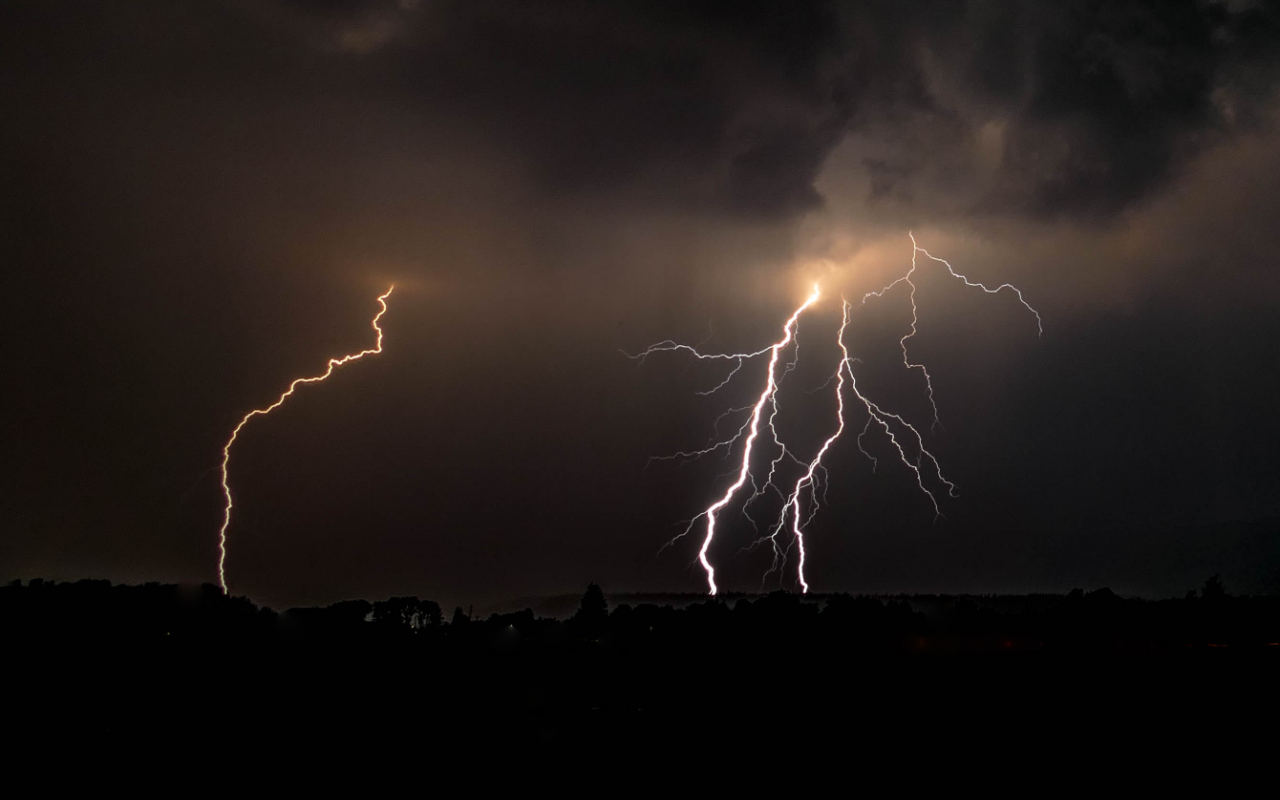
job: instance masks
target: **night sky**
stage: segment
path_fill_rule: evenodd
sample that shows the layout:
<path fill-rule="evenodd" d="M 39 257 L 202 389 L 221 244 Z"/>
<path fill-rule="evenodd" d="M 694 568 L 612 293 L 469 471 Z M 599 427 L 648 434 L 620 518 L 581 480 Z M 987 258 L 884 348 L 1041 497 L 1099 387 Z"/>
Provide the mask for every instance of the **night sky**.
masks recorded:
<path fill-rule="evenodd" d="M 348 366 L 247 427 L 232 454 L 236 503 L 227 573 L 233 591 L 274 607 L 408 593 L 456 604 L 579 591 L 591 580 L 611 591 L 703 591 L 695 535 L 661 547 L 732 481 L 733 459 L 649 463 L 650 456 L 704 446 L 721 411 L 753 402 L 764 372 L 757 362 L 714 397 L 700 397 L 726 370 L 670 353 L 638 363 L 622 355 L 669 338 L 727 352 L 767 347 L 816 279 L 826 296 L 799 324 L 801 359 L 784 386 L 778 424 L 809 455 L 832 429 L 831 374 L 842 294 L 856 300 L 911 264 L 909 234 L 977 281 L 1016 283 L 1044 317 L 1044 335 L 1008 295 L 989 297 L 924 272 L 912 356 L 929 364 L 943 424 L 927 440 L 960 490 L 938 521 L 904 469 L 872 465 L 845 439 L 830 453 L 827 504 L 809 527 L 809 582 L 820 592 L 1029 592 L 1108 586 L 1126 595 L 1179 596 L 1217 572 L 1232 593 L 1280 592 L 1280 255 L 1280 2 L 553 3 L 172 0 L 101 4 L 17 0 L 0 6 L 0 310 L 5 346 L 0 497 L 0 579 L 104 577 L 119 581 L 216 582 L 220 448 L 243 413 L 271 402 L 292 378 L 323 372 L 325 359 L 371 346 L 375 298 L 393 281 L 383 354 Z M 849 340 L 869 391 L 928 430 L 927 395 L 895 348 L 910 319 L 903 293 L 857 309 Z M 758 590 L 769 558 L 742 517 L 728 517 L 713 552 L 723 589 Z M 795 588 L 790 573 L 763 586 Z"/>

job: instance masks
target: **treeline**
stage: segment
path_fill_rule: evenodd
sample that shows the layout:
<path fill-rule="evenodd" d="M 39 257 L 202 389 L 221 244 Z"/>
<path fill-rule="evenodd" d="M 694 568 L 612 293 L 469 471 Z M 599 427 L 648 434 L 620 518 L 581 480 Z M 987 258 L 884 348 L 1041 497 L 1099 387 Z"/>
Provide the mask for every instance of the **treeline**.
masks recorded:
<path fill-rule="evenodd" d="M 871 653 L 1154 652 L 1195 648 L 1280 649 L 1280 597 L 1230 597 L 1215 577 L 1182 599 L 1152 601 L 1123 598 L 1106 589 L 1064 595 L 872 597 L 833 595 L 811 598 L 783 592 L 724 600 L 710 599 L 680 608 L 650 603 L 609 605 L 599 586 L 589 586 L 576 613 L 567 619 L 539 617 L 529 610 L 471 619 L 459 607 L 446 619 L 438 603 L 414 597 L 395 597 L 380 601 L 350 600 L 328 606 L 275 612 L 241 597 L 225 596 L 216 586 L 114 585 L 97 579 L 63 583 L 36 580 L 0 587 L 0 636 L 8 643 L 38 643 L 51 646 L 102 643 L 114 646 L 293 646 L 357 645 L 499 654 L 571 651 L 584 647 L 629 653 L 675 651 L 797 648 Z"/>
<path fill-rule="evenodd" d="M 833 743 L 846 752 L 912 759 L 923 734 L 953 750 L 959 742 L 1015 754 L 1021 748 L 1072 750 L 1082 741 L 1097 743 L 1116 731 L 1113 748 L 1186 730 L 1220 730 L 1231 708 L 1261 719 L 1277 709 L 1274 682 L 1280 651 L 1280 597 L 1229 597 L 1216 582 L 1180 600 L 1148 601 L 1121 598 L 1106 590 L 1017 597 L 803 597 L 792 594 L 611 604 L 597 586 L 589 587 L 574 613 L 558 619 L 524 611 L 472 619 L 459 608 L 447 615 L 434 601 L 403 597 L 276 612 L 210 586 L 114 586 L 105 581 L 33 582 L 0 586 L 0 659 L 9 679 L 8 720 L 32 742 L 59 742 L 59 748 L 161 752 L 285 752 L 309 764 L 314 753 L 367 740 L 380 754 L 408 746 L 411 760 L 431 751 L 424 742 L 483 753 L 539 742 L 565 752 L 649 752 L 658 744 L 696 735 L 699 750 L 738 758 L 759 743 L 742 732 L 784 732 L 777 742 Z M 809 734 L 835 727 L 839 735 L 826 740 Z"/>

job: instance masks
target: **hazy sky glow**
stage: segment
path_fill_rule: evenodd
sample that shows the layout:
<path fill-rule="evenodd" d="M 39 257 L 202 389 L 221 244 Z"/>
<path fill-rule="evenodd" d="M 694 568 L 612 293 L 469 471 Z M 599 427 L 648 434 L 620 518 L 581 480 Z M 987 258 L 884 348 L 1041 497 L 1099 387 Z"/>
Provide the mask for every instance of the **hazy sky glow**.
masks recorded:
<path fill-rule="evenodd" d="M 695 395 L 723 376 L 675 356 L 638 365 L 620 355 L 668 337 L 726 351 L 766 347 L 816 278 L 827 298 L 799 323 L 798 341 L 818 358 L 792 375 L 792 436 L 814 449 L 830 431 L 830 393 L 805 394 L 826 380 L 843 294 L 858 297 L 910 263 L 908 232 L 977 280 L 1018 283 L 1045 317 L 1043 338 L 1017 306 L 925 278 L 915 355 L 930 362 L 943 424 L 930 443 L 961 490 L 938 524 L 905 475 L 871 468 L 852 446 L 831 453 L 831 503 L 808 537 L 814 591 L 1056 591 L 1078 586 L 1177 595 L 1218 571 L 1235 591 L 1280 591 L 1280 427 L 1272 408 L 1279 390 L 1280 2 L 675 3 L 297 2 L 250 0 L 93 4 L 29 1 L 0 8 L 0 299 L 6 346 L 0 576 L 216 581 L 220 449 L 235 422 L 332 357 L 365 348 L 376 296 L 395 282 L 383 355 L 345 370 L 244 431 L 235 453 L 232 587 L 273 606 L 403 592 L 459 603 L 579 589 L 592 579 L 611 590 L 701 590 L 695 544 L 658 549 L 731 481 L 729 461 L 648 465 L 647 457 L 703 445 L 720 410 L 749 403 L 764 365 L 714 399 Z M 906 300 L 891 296 L 852 319 L 850 344 L 865 363 L 867 385 L 906 413 L 928 419 L 921 387 L 895 360 Z M 738 554 L 745 530 L 717 555 L 726 589 L 756 589 L 766 553 Z"/>

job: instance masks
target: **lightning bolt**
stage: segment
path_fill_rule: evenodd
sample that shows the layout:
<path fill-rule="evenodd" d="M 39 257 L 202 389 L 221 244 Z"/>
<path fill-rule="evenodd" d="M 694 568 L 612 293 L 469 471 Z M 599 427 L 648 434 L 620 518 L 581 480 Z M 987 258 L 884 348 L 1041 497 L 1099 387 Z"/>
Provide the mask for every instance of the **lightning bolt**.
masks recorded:
<path fill-rule="evenodd" d="M 917 286 L 912 279 L 918 268 L 917 256 L 922 253 L 928 258 L 945 266 L 949 274 L 971 288 L 978 288 L 989 294 L 996 294 L 1007 289 L 1016 295 L 1020 304 L 1030 312 L 1035 318 L 1039 335 L 1043 335 L 1043 325 L 1039 312 L 1026 301 L 1020 289 L 1007 282 L 993 289 L 985 284 L 972 281 L 964 275 L 957 272 L 948 261 L 934 256 L 918 245 L 913 232 L 908 232 L 913 248 L 911 266 L 907 272 L 882 288 L 865 294 L 862 299 L 863 305 L 872 297 L 880 298 L 900 284 L 909 286 L 908 298 L 911 310 L 911 320 L 908 332 L 899 339 L 904 365 L 909 370 L 919 370 L 923 377 L 933 417 L 932 425 L 935 429 L 941 424 L 931 376 L 925 364 L 912 362 L 908 353 L 907 342 L 918 334 L 919 315 L 916 299 Z"/>
<path fill-rule="evenodd" d="M 768 347 L 750 353 L 718 354 L 705 354 L 692 347 L 667 340 L 651 346 L 641 353 L 631 357 L 641 361 L 656 352 L 685 351 L 702 360 L 725 360 L 735 362 L 734 370 L 716 389 L 723 387 L 741 367 L 745 361 L 768 353 L 769 357 L 766 385 L 753 405 L 751 415 L 734 436 L 695 454 L 702 454 L 723 447 L 730 447 L 746 433 L 745 442 L 737 477 L 722 497 L 692 520 L 682 536 L 688 533 L 699 519 L 705 517 L 707 521 L 706 532 L 698 556 L 698 561 L 705 570 L 710 594 L 715 595 L 719 591 L 715 581 L 715 571 L 708 558 L 707 554 L 715 535 L 716 514 L 731 502 L 734 496 L 748 482 L 753 448 L 759 433 L 760 422 L 765 405 L 770 403 L 773 409 L 768 422 L 774 441 L 781 444 L 773 427 L 773 420 L 777 413 L 776 398 L 778 383 L 777 368 L 781 351 L 794 341 L 797 322 L 800 315 L 820 298 L 820 291 L 816 283 L 808 298 L 793 312 L 784 325 L 782 338 Z"/>
<path fill-rule="evenodd" d="M 816 474 L 826 453 L 843 432 L 845 427 L 844 410 L 844 377 L 850 357 L 844 341 L 844 333 L 849 321 L 849 304 L 842 301 L 842 323 L 836 338 L 843 357 L 835 373 L 837 410 L 837 429 L 823 443 L 814 458 L 810 461 L 806 470 L 797 481 L 783 508 L 771 538 L 775 538 L 785 523 L 789 509 L 792 517 L 794 540 L 798 550 L 797 578 L 804 594 L 810 589 L 804 574 L 806 555 L 802 527 L 800 497 L 805 488 L 810 488 L 811 513 L 805 524 L 811 519 L 818 506 L 814 485 Z M 778 550 L 775 543 L 775 555 Z"/>
<path fill-rule="evenodd" d="M 706 530 L 697 558 L 706 574 L 709 595 L 719 593 L 708 551 L 715 537 L 717 516 L 750 480 L 753 488 L 741 510 L 753 527 L 757 524 L 747 511 L 753 502 L 772 489 L 784 499 L 777 520 L 757 543 L 769 541 L 775 558 L 765 577 L 784 564 L 787 553 L 778 540 L 790 519 L 791 541 L 797 551 L 797 580 L 803 593 L 810 589 L 805 573 L 807 556 L 804 531 L 820 508 L 818 485 L 821 477 L 824 492 L 828 482 L 823 460 L 846 430 L 846 394 L 857 400 L 866 414 L 866 421 L 855 442 L 858 448 L 878 469 L 878 459 L 867 450 L 864 442 L 874 426 L 879 428 L 934 510 L 936 520 L 942 513 L 935 486 L 944 487 L 949 497 L 958 497 L 957 486 L 944 475 L 940 462 L 926 445 L 923 433 L 901 414 L 885 409 L 860 390 L 854 364 L 858 361 L 850 353 L 845 339 L 851 316 L 851 303 L 842 299 L 842 320 L 835 340 L 842 356 L 826 385 L 835 384 L 836 426 L 809 462 L 800 461 L 781 439 L 774 424 L 779 412 L 778 395 L 781 380 L 794 368 L 799 358 L 798 342 L 791 360 L 777 373 L 781 352 L 797 341 L 796 329 L 800 315 L 820 298 L 821 290 L 816 283 L 809 297 L 787 318 L 781 339 L 759 350 L 736 353 L 704 353 L 696 348 L 666 339 L 631 357 L 640 361 L 657 352 L 687 352 L 699 360 L 732 362 L 732 370 L 715 386 L 698 394 L 711 395 L 728 385 L 747 361 L 769 353 L 767 377 L 748 418 L 731 437 L 712 442 L 702 450 L 684 451 L 663 458 L 696 457 L 723 449 L 729 450 L 745 439 L 736 479 L 721 496 L 693 519 L 668 545 L 691 532 L 700 519 L 706 519 Z M 1020 289 L 1007 282 L 993 288 L 959 273 L 950 263 L 927 252 L 909 232 L 913 248 L 911 264 L 907 272 L 880 289 L 862 295 L 863 306 L 872 298 L 881 298 L 901 284 L 907 285 L 911 317 L 908 330 L 898 341 L 906 369 L 921 372 L 933 417 L 933 429 L 940 424 L 932 379 L 925 364 L 911 361 L 907 343 L 918 333 L 919 315 L 914 278 L 919 268 L 919 254 L 944 266 L 950 277 L 992 295 L 1008 290 L 1035 318 L 1039 334 L 1044 334 L 1040 313 L 1027 302 Z M 776 450 L 764 482 L 757 484 L 750 467 L 754 446 L 759 436 L 762 416 Z M 775 483 L 780 465 L 787 458 L 803 470 L 785 496 Z M 724 412 L 716 421 L 741 410 L 745 407 Z M 807 515 L 802 508 L 806 500 L 809 507 Z"/>
<path fill-rule="evenodd" d="M 371 321 L 371 326 L 376 335 L 375 347 L 328 360 L 325 371 L 319 375 L 298 378 L 292 381 L 284 392 L 269 406 L 252 410 L 245 414 L 233 430 L 223 449 L 223 456 L 221 464 L 221 483 L 225 500 L 223 520 L 219 533 L 219 545 L 218 572 L 220 585 L 224 593 L 229 592 L 225 572 L 225 564 L 227 556 L 227 532 L 230 524 L 233 501 L 229 480 L 229 466 L 231 449 L 245 425 L 254 417 L 266 415 L 283 405 L 300 385 L 321 382 L 329 378 L 336 368 L 370 355 L 382 353 L 383 333 L 379 323 L 387 309 L 387 300 L 395 288 L 393 284 L 377 298 L 380 308 Z"/>

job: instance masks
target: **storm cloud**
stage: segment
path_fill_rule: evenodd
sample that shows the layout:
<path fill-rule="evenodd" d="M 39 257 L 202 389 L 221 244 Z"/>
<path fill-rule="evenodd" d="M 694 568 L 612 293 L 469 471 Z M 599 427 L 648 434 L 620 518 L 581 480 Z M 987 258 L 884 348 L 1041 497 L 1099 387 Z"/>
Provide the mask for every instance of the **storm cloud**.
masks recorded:
<path fill-rule="evenodd" d="M 1276 75 L 1280 13 L 1275 3 L 1091 2 L 1047 4 L 965 3 L 619 3 L 561 3 L 513 9 L 505 3 L 296 4 L 286 25 L 302 40 L 377 77 L 407 102 L 445 108 L 509 150 L 520 152 L 548 191 L 606 191 L 648 181 L 663 181 L 668 191 L 653 194 L 654 202 L 772 215 L 795 215 L 821 205 L 813 183 L 829 152 L 848 134 L 862 135 L 893 154 L 866 157 L 875 200 L 894 198 L 925 205 L 944 166 L 986 161 L 982 189 L 965 198 L 969 209 L 1009 213 L 1098 215 L 1116 211 L 1172 179 L 1190 157 L 1266 117 Z"/>

